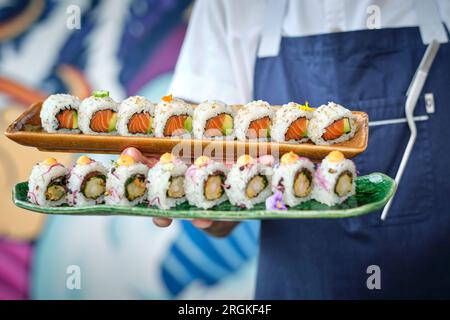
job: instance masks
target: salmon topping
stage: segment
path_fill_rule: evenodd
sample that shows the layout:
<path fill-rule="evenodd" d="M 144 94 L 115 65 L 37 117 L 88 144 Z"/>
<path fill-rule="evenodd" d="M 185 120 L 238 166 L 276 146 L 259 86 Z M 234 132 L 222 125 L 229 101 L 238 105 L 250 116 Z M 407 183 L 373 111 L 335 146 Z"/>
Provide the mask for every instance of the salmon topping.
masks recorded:
<path fill-rule="evenodd" d="M 96 111 L 91 120 L 90 127 L 92 131 L 97 132 L 110 132 L 109 127 L 110 124 L 112 119 L 115 115 L 115 112 L 109 109 L 105 110 Z"/>
<path fill-rule="evenodd" d="M 338 138 L 344 134 L 350 131 L 349 128 L 345 128 L 347 124 L 349 127 L 349 121 L 346 117 L 341 119 L 336 121 L 325 129 L 325 133 L 322 136 L 323 139 L 327 141 L 332 140 L 334 140 Z"/>
<path fill-rule="evenodd" d="M 164 136 L 174 136 L 186 134 L 188 132 L 184 127 L 185 120 L 189 117 L 186 115 L 174 115 L 169 118 L 166 124 L 164 131 Z"/>
<path fill-rule="evenodd" d="M 152 118 L 149 112 L 142 112 L 141 113 L 137 113 L 133 115 L 130 119 L 128 123 L 128 131 L 133 134 L 140 133 L 144 134 L 146 133 L 150 133 L 151 131 Z"/>
<path fill-rule="evenodd" d="M 286 141 L 293 140 L 300 140 L 307 136 L 307 133 L 308 119 L 304 117 L 301 117 L 296 120 L 292 122 L 291 126 L 288 129 L 285 135 L 285 139 Z"/>
<path fill-rule="evenodd" d="M 251 122 L 247 131 L 247 138 L 249 139 L 266 138 L 270 136 L 270 126 L 271 122 L 270 117 L 267 116 L 253 121 Z"/>
<path fill-rule="evenodd" d="M 56 117 L 59 123 L 59 129 L 75 129 L 78 127 L 76 126 L 74 127 L 75 118 L 77 114 L 76 110 L 70 109 L 66 109 L 61 111 L 56 115 Z"/>

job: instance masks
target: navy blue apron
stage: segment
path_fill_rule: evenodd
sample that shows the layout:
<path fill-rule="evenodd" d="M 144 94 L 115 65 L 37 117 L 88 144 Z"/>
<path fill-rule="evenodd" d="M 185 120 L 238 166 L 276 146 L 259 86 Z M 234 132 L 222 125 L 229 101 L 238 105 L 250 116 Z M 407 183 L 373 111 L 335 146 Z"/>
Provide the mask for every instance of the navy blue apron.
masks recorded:
<path fill-rule="evenodd" d="M 400 185 L 386 221 L 380 220 L 381 211 L 358 217 L 344 219 L 290 220 L 263 221 L 261 229 L 261 242 L 256 295 L 256 299 L 444 298 L 450 298 L 450 43 L 442 44 L 422 93 L 434 93 L 435 113 L 427 114 L 423 98 L 419 102 L 415 111 L 418 136 Z M 383 172 L 394 178 L 409 137 L 409 131 L 406 122 L 389 121 L 404 118 L 405 94 L 426 48 L 421 39 L 418 27 L 357 31 L 313 36 L 281 38 L 279 56 L 256 59 L 253 98 L 265 100 L 273 104 L 282 104 L 289 101 L 308 102 L 315 107 L 333 100 L 353 110 L 367 111 L 372 124 L 389 123 L 370 127 L 368 151 L 354 159 L 361 175 L 373 172 Z M 367 280 L 372 273 L 367 270 L 370 265 L 379 266 L 381 289 L 368 289 Z"/>

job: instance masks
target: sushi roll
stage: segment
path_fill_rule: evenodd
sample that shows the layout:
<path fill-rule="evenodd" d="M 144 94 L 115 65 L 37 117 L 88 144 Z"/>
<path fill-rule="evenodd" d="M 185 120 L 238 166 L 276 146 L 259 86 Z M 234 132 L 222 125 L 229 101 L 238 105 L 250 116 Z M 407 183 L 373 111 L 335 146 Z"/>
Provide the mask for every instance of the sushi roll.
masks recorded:
<path fill-rule="evenodd" d="M 50 96 L 43 102 L 40 114 L 41 121 L 43 129 L 47 132 L 52 133 L 58 132 L 63 133 L 79 133 L 80 131 L 78 127 L 78 113 L 80 102 L 79 98 L 68 94 L 55 94 Z"/>
<path fill-rule="evenodd" d="M 67 182 L 68 194 L 68 204 L 71 206 L 76 206 L 80 207 L 99 204 L 103 203 L 106 189 L 106 184 L 107 170 L 101 163 L 83 155 L 76 160 L 76 165 L 70 170 Z"/>
<path fill-rule="evenodd" d="M 170 153 L 165 153 L 160 158 L 159 162 L 150 169 L 147 187 L 148 189 L 148 199 L 150 205 L 154 205 L 162 209 L 168 209 L 186 201 L 185 191 L 184 187 L 185 181 L 185 174 L 188 167 L 182 161 Z"/>
<path fill-rule="evenodd" d="M 346 141 L 350 139 L 354 136 L 356 129 L 356 122 L 351 111 L 333 102 L 329 102 L 328 105 L 323 105 L 316 109 L 308 125 L 308 134 L 310 139 L 317 145 L 329 145 Z"/>
<path fill-rule="evenodd" d="M 295 206 L 310 199 L 313 189 L 314 165 L 309 159 L 300 156 L 290 151 L 282 156 L 278 165 L 274 167 L 274 173 L 272 179 L 272 192 L 280 191 L 282 195 L 282 202 L 291 207 Z"/>
<path fill-rule="evenodd" d="M 33 168 L 28 181 L 28 188 L 29 188 L 27 196 L 29 201 L 34 204 L 49 207 L 58 206 L 65 203 L 67 194 L 66 182 L 68 171 L 65 167 L 54 158 L 49 158 L 41 163 L 36 164 Z"/>
<path fill-rule="evenodd" d="M 99 135 L 116 135 L 116 128 L 118 105 L 109 95 L 109 91 L 95 91 L 92 96 L 85 99 L 81 102 L 79 109 L 79 125 L 80 129 L 84 134 Z"/>
<path fill-rule="evenodd" d="M 273 160 L 273 156 L 264 156 L 258 159 L 257 160 L 248 155 L 242 155 L 232 167 L 228 174 L 225 184 L 225 190 L 231 204 L 244 208 L 250 209 L 255 205 L 259 203 L 264 202 L 267 197 L 271 195 L 271 181 L 273 172 L 272 168 Z"/>
<path fill-rule="evenodd" d="M 228 170 L 224 164 L 213 160 L 206 156 L 201 156 L 187 169 L 185 177 L 185 185 L 186 197 L 190 204 L 203 209 L 209 209 L 227 200 L 227 197 L 225 192 L 224 185 Z"/>
<path fill-rule="evenodd" d="M 193 136 L 197 139 L 225 139 L 230 140 L 234 139 L 234 132 L 233 125 L 234 113 L 232 107 L 220 101 L 214 100 L 208 100 L 198 105 L 195 109 L 193 115 Z"/>
<path fill-rule="evenodd" d="M 148 167 L 144 164 L 137 162 L 134 158 L 129 155 L 121 155 L 117 161 L 113 165 L 108 172 L 106 184 L 106 192 L 105 203 L 111 205 L 133 206 L 143 202 L 146 199 L 147 191 L 146 185 L 147 181 Z"/>
<path fill-rule="evenodd" d="M 356 188 L 355 180 L 357 175 L 355 166 L 353 161 L 346 159 L 342 153 L 338 151 L 333 151 L 325 158 L 323 160 L 316 170 L 314 179 L 315 181 L 312 196 L 314 199 L 324 204 L 331 206 L 342 203 L 351 196 L 355 194 Z"/>
<path fill-rule="evenodd" d="M 138 96 L 132 96 L 123 101 L 120 105 L 119 108 L 117 124 L 117 130 L 120 135 L 125 136 L 153 136 L 153 128 L 154 106 L 149 100 L 144 97 Z"/>
<path fill-rule="evenodd" d="M 191 135 L 193 124 L 193 106 L 180 99 L 174 98 L 170 95 L 162 98 L 162 101 L 155 107 L 155 119 L 154 132 L 156 137 L 176 137 L 189 138 Z"/>
<path fill-rule="evenodd" d="M 278 142 L 303 143 L 309 140 L 308 135 L 308 124 L 313 114 L 314 109 L 309 107 L 308 104 L 302 105 L 292 102 L 284 105 L 277 110 L 271 129 L 271 137 L 273 141 Z"/>
<path fill-rule="evenodd" d="M 238 110 L 235 119 L 235 132 L 237 139 L 241 141 L 252 140 L 267 141 L 270 137 L 270 129 L 272 120 L 274 113 L 271 107 L 267 102 L 260 100 L 249 103 Z"/>

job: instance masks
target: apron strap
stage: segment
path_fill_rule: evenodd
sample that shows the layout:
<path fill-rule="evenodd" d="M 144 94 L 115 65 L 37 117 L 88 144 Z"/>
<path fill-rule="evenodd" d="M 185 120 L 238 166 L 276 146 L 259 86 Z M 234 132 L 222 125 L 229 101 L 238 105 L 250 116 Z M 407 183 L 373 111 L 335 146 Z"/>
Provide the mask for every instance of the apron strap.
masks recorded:
<path fill-rule="evenodd" d="M 435 0 L 428 1 L 418 0 L 414 0 L 414 7 L 418 21 L 420 30 L 421 37 L 424 44 L 430 44 L 434 40 L 440 43 L 448 43 L 448 37 L 441 17 Z"/>
<path fill-rule="evenodd" d="M 287 6 L 287 0 L 268 0 L 266 5 L 265 12 L 263 16 L 267 21 L 263 26 L 262 33 L 259 45 L 257 57 L 261 58 L 266 57 L 273 57 L 278 55 L 280 46 L 282 30 L 283 23 Z"/>

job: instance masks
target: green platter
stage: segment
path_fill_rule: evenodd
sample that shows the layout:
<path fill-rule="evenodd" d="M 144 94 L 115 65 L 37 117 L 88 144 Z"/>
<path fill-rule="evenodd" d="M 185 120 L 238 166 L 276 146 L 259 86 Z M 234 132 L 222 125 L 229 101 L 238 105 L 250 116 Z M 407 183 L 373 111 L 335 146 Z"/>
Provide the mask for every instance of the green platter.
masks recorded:
<path fill-rule="evenodd" d="M 13 200 L 16 206 L 31 211 L 47 214 L 74 215 L 120 215 L 175 218 L 189 219 L 196 218 L 204 218 L 222 220 L 267 219 L 290 218 L 342 218 L 363 215 L 382 208 L 394 194 L 396 188 L 395 181 L 382 173 L 372 173 L 372 174 L 358 177 L 356 181 L 356 195 L 351 197 L 341 204 L 331 207 L 311 200 L 285 211 L 266 211 L 264 202 L 251 209 L 242 209 L 232 205 L 227 201 L 210 210 L 202 210 L 184 203 L 170 210 L 161 210 L 155 207 L 149 207 L 145 204 L 132 207 L 124 207 L 105 205 L 100 205 L 84 207 L 70 207 L 65 205 L 58 207 L 43 207 L 32 204 L 27 200 L 28 182 L 18 183 L 13 190 Z"/>

